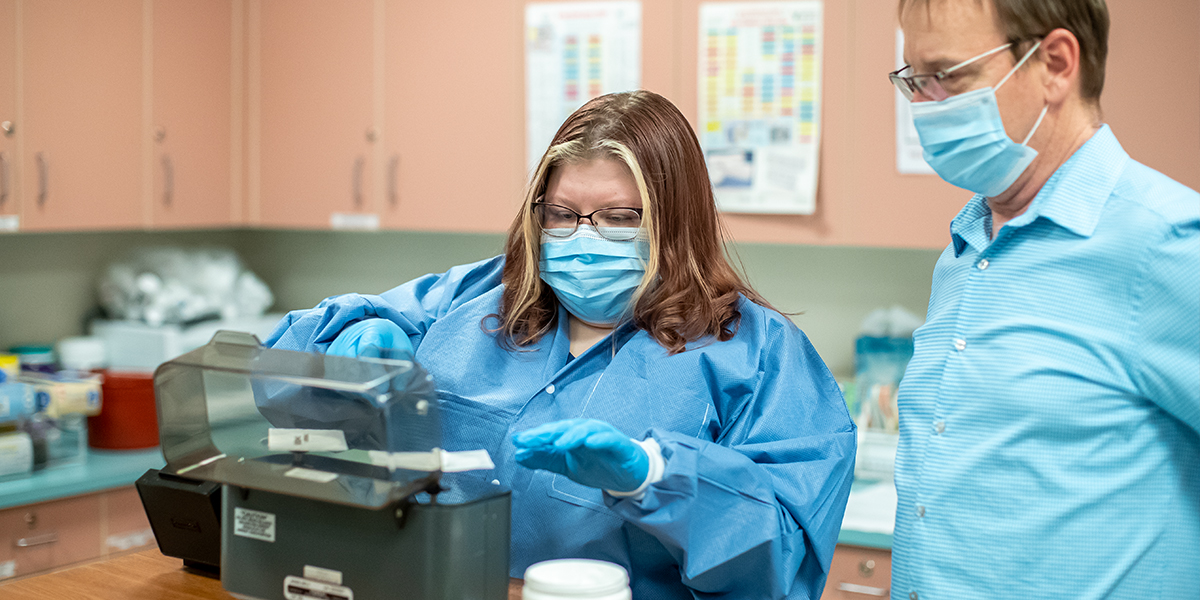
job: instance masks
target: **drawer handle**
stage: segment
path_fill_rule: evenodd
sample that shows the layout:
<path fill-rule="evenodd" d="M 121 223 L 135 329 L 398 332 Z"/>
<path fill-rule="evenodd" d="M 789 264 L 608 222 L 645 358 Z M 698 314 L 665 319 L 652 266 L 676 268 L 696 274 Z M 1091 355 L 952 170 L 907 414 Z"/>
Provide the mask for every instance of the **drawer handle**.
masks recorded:
<path fill-rule="evenodd" d="M 14 543 L 17 548 L 26 548 L 41 545 L 55 543 L 59 540 L 56 532 L 51 532 L 43 535 L 27 538 L 23 538 L 17 539 Z"/>
<path fill-rule="evenodd" d="M 838 583 L 838 589 L 844 592 L 875 597 L 886 597 L 888 593 L 888 589 L 843 582 Z"/>

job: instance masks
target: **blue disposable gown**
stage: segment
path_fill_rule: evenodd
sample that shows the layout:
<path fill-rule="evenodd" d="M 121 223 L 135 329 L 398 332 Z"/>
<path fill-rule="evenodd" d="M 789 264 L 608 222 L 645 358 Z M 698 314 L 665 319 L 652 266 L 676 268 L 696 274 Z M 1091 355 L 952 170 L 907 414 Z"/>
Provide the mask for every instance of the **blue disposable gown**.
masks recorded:
<path fill-rule="evenodd" d="M 633 597 L 639 600 L 699 598 L 817 598 L 824 585 L 848 497 L 855 453 L 855 430 L 836 383 L 804 334 L 782 315 L 742 299 L 737 334 L 728 341 L 702 340 L 673 356 L 646 333 L 627 324 L 576 358 L 569 359 L 567 315 L 561 308 L 556 328 L 527 350 L 504 350 L 480 322 L 499 310 L 502 256 L 414 280 L 381 295 L 343 295 L 324 300 L 317 308 L 289 313 L 266 342 L 278 348 L 322 353 L 344 327 L 363 318 L 381 317 L 397 323 L 411 338 L 418 360 L 435 378 L 448 450 L 487 449 L 497 468 L 475 474 L 512 488 L 511 576 L 520 577 L 531 563 L 554 558 L 579 557 L 613 561 L 630 571 Z M 515 462 L 511 434 L 540 424 L 568 418 L 599 418 L 635 438 L 655 437 L 666 461 L 665 475 L 640 500 L 616 498 L 551 472 L 524 468 Z"/>

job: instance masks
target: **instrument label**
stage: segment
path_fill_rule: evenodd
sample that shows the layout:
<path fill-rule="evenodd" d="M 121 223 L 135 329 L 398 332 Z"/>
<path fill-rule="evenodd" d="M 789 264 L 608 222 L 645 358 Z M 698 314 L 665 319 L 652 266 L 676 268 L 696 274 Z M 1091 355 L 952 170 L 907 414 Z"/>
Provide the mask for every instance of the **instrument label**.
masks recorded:
<path fill-rule="evenodd" d="M 269 542 L 275 542 L 276 516 L 270 513 L 235 507 L 234 523 L 234 535 Z"/>

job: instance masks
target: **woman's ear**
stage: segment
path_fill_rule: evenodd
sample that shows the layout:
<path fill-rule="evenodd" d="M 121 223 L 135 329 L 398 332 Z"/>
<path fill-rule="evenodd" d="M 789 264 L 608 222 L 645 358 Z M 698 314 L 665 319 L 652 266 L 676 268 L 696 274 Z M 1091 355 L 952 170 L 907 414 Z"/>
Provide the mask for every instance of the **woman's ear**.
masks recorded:
<path fill-rule="evenodd" d="M 1078 40 L 1070 31 L 1060 28 L 1052 31 L 1044 37 L 1038 52 L 1040 60 L 1044 65 L 1044 80 L 1047 102 L 1052 105 L 1062 103 L 1073 94 L 1080 95 L 1080 48 Z"/>

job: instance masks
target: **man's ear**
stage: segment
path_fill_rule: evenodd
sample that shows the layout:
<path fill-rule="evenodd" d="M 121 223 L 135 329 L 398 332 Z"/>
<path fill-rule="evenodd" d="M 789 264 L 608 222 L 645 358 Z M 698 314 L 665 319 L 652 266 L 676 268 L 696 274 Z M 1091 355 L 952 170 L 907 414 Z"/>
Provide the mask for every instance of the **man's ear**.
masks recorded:
<path fill-rule="evenodd" d="M 1078 94 L 1080 82 L 1080 47 L 1077 38 L 1068 30 L 1059 28 L 1052 31 L 1044 37 L 1037 56 L 1045 66 L 1044 81 L 1047 103 L 1052 104 L 1060 104 L 1073 93 Z"/>

